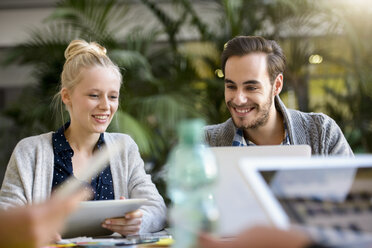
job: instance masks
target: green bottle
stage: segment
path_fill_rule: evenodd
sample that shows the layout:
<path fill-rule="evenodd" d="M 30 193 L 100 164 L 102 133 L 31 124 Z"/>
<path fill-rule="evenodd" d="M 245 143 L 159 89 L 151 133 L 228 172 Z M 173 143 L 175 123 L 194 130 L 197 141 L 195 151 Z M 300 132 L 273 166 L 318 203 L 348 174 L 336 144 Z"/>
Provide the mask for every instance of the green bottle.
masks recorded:
<path fill-rule="evenodd" d="M 172 202 L 170 213 L 170 219 L 172 235 L 175 240 L 174 247 L 181 248 L 186 248 L 197 247 L 197 238 L 200 231 L 212 232 L 217 225 L 218 217 L 218 211 L 213 194 L 213 184 L 217 181 L 218 171 L 215 159 L 213 154 L 203 141 L 204 137 L 204 130 L 205 122 L 199 119 L 195 119 L 182 122 L 178 128 L 179 142 L 177 146 L 172 150 L 168 158 L 168 164 L 167 187 L 168 195 Z"/>

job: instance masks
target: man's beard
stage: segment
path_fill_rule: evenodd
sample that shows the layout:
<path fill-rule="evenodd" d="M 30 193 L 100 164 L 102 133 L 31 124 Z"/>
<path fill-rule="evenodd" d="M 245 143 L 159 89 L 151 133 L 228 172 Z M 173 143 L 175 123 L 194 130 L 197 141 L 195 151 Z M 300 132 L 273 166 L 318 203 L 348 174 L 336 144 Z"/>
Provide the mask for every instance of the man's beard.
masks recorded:
<path fill-rule="evenodd" d="M 244 125 L 244 123 L 239 124 L 232 118 L 234 123 L 237 128 L 246 129 L 256 129 L 260 127 L 265 125 L 268 121 L 269 118 L 270 108 L 272 104 L 272 99 L 271 94 L 267 102 L 260 107 L 258 104 L 255 104 L 254 107 L 256 109 L 258 116 L 252 123 L 248 123 Z M 230 103 L 227 104 L 232 108 L 232 104 Z M 239 120 L 239 117 L 235 117 L 238 118 Z"/>

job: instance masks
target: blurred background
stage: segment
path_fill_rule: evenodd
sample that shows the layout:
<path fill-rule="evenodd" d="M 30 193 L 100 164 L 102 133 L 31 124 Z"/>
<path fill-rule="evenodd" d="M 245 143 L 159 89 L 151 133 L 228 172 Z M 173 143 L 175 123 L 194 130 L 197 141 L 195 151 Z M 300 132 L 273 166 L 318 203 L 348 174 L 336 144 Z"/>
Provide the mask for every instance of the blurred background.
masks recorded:
<path fill-rule="evenodd" d="M 63 53 L 71 39 L 80 38 L 90 41 L 96 41 L 106 47 L 111 58 L 122 70 L 124 80 L 120 100 L 120 108 L 109 129 L 113 131 L 127 133 L 134 138 L 146 163 L 146 168 L 161 191 L 164 192 L 164 183 L 161 178 L 161 171 L 169 151 L 175 143 L 177 122 L 185 118 L 196 117 L 203 118 L 209 124 L 221 123 L 230 116 L 225 106 L 223 93 L 224 89 L 223 76 L 220 67 L 220 55 L 226 41 L 238 35 L 258 35 L 277 40 L 284 50 L 287 57 L 287 69 L 284 76 L 284 91 L 280 94 L 287 107 L 309 112 L 324 112 L 337 121 L 355 153 L 368 153 L 372 151 L 372 17 L 372 5 L 369 0 L 147 0 L 0 0 L 0 182 L 13 149 L 17 142 L 24 137 L 55 130 L 63 124 L 60 113 L 56 113 L 51 106 L 52 97 L 57 92 L 64 60 Z"/>

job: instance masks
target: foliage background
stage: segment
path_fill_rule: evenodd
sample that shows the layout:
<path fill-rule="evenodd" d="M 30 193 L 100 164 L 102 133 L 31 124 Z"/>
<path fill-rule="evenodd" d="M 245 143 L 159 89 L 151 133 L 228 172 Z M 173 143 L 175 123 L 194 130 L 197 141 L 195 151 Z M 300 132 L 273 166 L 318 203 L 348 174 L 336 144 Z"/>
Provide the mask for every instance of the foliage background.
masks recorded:
<path fill-rule="evenodd" d="M 130 15 L 133 7 L 124 1 L 108 0 L 62 0 L 57 5 L 54 12 L 46 19 L 43 27 L 31 30 L 28 41 L 14 48 L 2 62 L 6 64 L 30 64 L 35 67 L 32 76 L 38 83 L 25 89 L 20 101 L 0 113 L 0 139 L 4 145 L 1 150 L 0 161 L 7 161 L 15 145 L 21 138 L 57 129 L 63 122 L 61 115 L 50 107 L 51 99 L 57 90 L 64 61 L 63 52 L 72 39 L 79 38 L 98 42 L 106 47 L 109 55 L 122 69 L 124 84 L 121 90 L 120 109 L 109 129 L 113 131 L 128 133 L 134 138 L 146 163 L 148 172 L 152 174 L 162 193 L 165 186 L 160 175 L 168 153 L 177 140 L 176 129 L 178 122 L 186 118 L 203 118 L 208 123 L 219 123 L 230 117 L 224 104 L 223 89 L 223 79 L 220 74 L 220 54 L 226 41 L 238 35 L 260 35 L 277 40 L 282 46 L 287 56 L 288 63 L 285 75 L 285 91 L 281 94 L 287 105 L 305 111 L 323 111 L 337 121 L 355 152 L 372 152 L 372 111 L 368 110 L 372 102 L 372 47 L 369 43 L 372 38 L 372 8 L 361 3 L 351 4 L 345 1 L 275 0 L 266 1 L 256 0 L 214 0 L 208 1 L 212 11 L 218 13 L 213 23 L 207 22 L 194 6 L 197 1 L 185 0 L 168 1 L 171 11 L 155 0 L 140 0 L 138 4 L 144 5 L 158 22 L 150 28 L 140 22 L 141 16 Z M 309 56 L 320 53 L 324 61 L 320 64 L 309 64 Z M 120 29 L 129 23 L 136 23 L 124 37 L 119 37 Z M 183 39 L 182 32 L 186 28 L 195 34 L 191 40 Z M 6 167 L 6 162 L 0 166 Z"/>

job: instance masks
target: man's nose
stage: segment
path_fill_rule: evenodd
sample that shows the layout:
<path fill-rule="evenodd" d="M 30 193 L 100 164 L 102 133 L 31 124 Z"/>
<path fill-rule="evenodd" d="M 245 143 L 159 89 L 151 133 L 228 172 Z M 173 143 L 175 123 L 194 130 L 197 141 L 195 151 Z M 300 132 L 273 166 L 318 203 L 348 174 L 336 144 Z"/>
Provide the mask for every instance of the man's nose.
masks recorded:
<path fill-rule="evenodd" d="M 247 102 L 247 98 L 244 92 L 242 91 L 244 90 L 238 90 L 235 97 L 235 104 L 239 105 L 244 104 Z"/>

